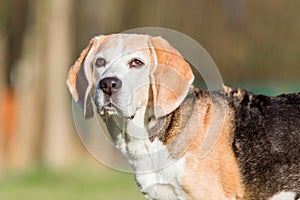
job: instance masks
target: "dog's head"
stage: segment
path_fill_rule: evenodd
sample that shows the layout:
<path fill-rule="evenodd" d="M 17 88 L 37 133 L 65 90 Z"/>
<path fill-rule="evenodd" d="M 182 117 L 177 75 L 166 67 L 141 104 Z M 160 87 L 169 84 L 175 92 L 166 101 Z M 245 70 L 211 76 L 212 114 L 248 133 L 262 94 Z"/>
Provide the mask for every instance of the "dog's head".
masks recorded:
<path fill-rule="evenodd" d="M 194 77 L 189 65 L 177 51 L 165 40 L 160 37 L 152 37 L 147 35 L 127 34 L 113 34 L 111 35 L 104 35 L 93 38 L 72 67 L 69 72 L 67 82 L 70 91 L 74 99 L 80 106 L 83 109 L 85 118 L 89 118 L 93 116 L 93 110 L 92 101 L 94 101 L 100 114 L 106 113 L 111 115 L 118 114 L 126 118 L 133 118 L 141 108 L 149 107 L 150 113 L 156 118 L 164 116 L 175 110 L 182 102 L 187 94 Z"/>

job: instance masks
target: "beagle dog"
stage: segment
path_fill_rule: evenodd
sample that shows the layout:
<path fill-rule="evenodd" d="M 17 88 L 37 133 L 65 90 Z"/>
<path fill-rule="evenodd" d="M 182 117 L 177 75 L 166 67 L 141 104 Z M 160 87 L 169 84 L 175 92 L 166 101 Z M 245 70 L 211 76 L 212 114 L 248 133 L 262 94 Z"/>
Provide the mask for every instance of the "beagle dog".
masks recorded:
<path fill-rule="evenodd" d="M 67 84 L 74 99 L 82 109 L 86 119 L 94 116 L 94 109 L 100 117 L 117 121 L 120 131 L 110 133 L 116 146 L 126 158 L 134 171 L 137 184 L 140 190 L 147 199 L 160 200 L 202 200 L 222 200 L 299 199 L 300 195 L 300 93 L 282 95 L 274 97 L 259 95 L 240 89 L 233 89 L 224 86 L 224 91 L 207 91 L 198 89 L 193 86 L 194 76 L 190 67 L 178 51 L 162 38 L 136 34 L 113 34 L 94 37 L 68 72 Z M 218 134 L 218 138 L 210 152 L 204 157 L 200 157 L 206 134 L 211 130 Z"/>

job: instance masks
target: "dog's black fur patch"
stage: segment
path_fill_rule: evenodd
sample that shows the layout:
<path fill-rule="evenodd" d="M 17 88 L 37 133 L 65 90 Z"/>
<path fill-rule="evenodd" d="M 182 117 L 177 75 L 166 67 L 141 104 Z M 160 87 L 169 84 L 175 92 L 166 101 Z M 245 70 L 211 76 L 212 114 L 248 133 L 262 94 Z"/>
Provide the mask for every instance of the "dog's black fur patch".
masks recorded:
<path fill-rule="evenodd" d="M 243 179 L 243 183 L 245 187 L 245 199 L 267 199 L 271 197 L 275 194 L 282 191 L 294 191 L 299 197 L 300 191 L 300 93 L 290 94 L 283 94 L 279 96 L 273 97 L 258 95 L 240 89 L 234 90 L 227 94 L 228 101 L 235 112 L 235 124 L 233 148 L 238 161 Z"/>

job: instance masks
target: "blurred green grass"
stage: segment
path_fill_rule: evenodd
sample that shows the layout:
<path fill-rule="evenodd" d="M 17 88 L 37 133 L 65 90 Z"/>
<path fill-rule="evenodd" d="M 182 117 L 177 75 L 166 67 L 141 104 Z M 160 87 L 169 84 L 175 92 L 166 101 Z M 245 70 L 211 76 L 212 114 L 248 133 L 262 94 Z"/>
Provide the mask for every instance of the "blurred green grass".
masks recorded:
<path fill-rule="evenodd" d="M 41 166 L 37 166 L 25 172 L 12 172 L 0 173 L 0 200 L 7 200 L 70 200 L 116 200 L 120 199 L 125 200 L 141 200 L 145 199 L 142 194 L 140 194 L 134 180 L 133 175 L 119 172 L 113 170 L 100 168 L 98 170 L 92 167 L 74 166 L 70 168 L 57 171 L 49 170 Z"/>

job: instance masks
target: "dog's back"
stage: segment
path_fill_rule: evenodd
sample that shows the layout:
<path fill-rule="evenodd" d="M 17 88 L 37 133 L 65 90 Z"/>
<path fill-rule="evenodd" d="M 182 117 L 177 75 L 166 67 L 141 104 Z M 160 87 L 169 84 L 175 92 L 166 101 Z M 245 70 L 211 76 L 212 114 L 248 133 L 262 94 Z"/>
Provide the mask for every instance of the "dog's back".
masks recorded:
<path fill-rule="evenodd" d="M 228 93 L 230 104 L 234 108 L 235 114 L 235 128 L 233 149 L 239 163 L 242 176 L 245 187 L 245 196 L 250 199 L 266 199 L 271 197 L 275 194 L 283 191 L 290 192 L 294 192 L 299 199 L 300 192 L 300 101 L 300 93 L 292 94 L 285 94 L 275 97 L 271 97 L 260 95 L 255 95 L 249 92 L 241 90 L 234 90 Z"/>

